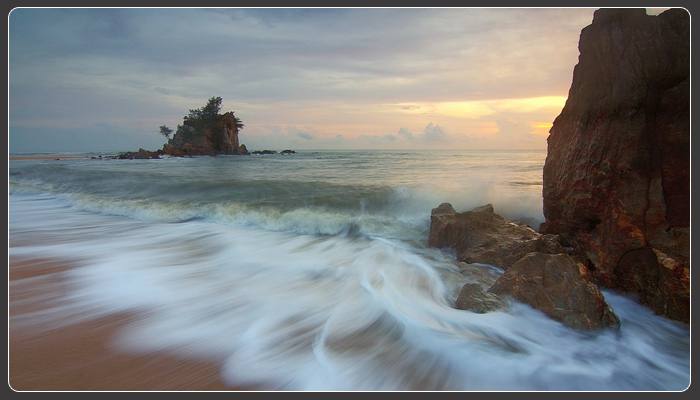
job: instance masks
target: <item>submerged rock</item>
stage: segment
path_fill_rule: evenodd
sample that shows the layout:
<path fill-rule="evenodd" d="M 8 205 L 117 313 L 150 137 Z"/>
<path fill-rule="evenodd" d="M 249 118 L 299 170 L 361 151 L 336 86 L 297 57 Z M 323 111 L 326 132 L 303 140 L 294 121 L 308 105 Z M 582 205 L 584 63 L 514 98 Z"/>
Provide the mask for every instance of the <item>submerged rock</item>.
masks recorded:
<path fill-rule="evenodd" d="M 561 235 L 587 262 L 588 267 L 602 285 L 637 295 L 640 301 L 658 313 L 674 319 L 689 322 L 690 314 L 690 54 L 689 14 L 686 10 L 675 8 L 656 16 L 648 16 L 643 9 L 602 9 L 595 12 L 592 24 L 582 30 L 579 43 L 580 54 L 566 104 L 550 130 L 547 155 L 543 171 L 543 208 L 545 221 L 539 231 Z"/>
<path fill-rule="evenodd" d="M 454 306 L 458 309 L 472 311 L 478 313 L 484 313 L 508 308 L 507 307 L 507 302 L 495 293 L 485 292 L 479 284 L 475 283 L 467 283 L 462 287 Z"/>

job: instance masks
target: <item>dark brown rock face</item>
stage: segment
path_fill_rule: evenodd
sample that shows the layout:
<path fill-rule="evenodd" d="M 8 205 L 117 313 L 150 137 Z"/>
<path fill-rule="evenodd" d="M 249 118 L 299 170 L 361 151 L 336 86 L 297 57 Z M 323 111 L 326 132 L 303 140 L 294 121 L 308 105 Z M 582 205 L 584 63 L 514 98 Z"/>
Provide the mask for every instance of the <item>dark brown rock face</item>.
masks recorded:
<path fill-rule="evenodd" d="M 588 262 L 588 266 L 602 285 L 638 295 L 641 302 L 660 314 L 682 321 L 689 322 L 690 214 L 690 55 L 689 14 L 683 9 L 671 9 L 657 16 L 647 16 L 643 9 L 602 9 L 595 12 L 592 24 L 582 30 L 579 43 L 580 55 L 566 105 L 553 123 L 548 140 L 548 152 L 543 172 L 543 210 L 546 221 L 540 231 L 562 235 Z"/>
<path fill-rule="evenodd" d="M 516 262 L 512 267 L 501 276 L 486 293 L 501 296 L 509 296 L 542 311 L 553 319 L 560 321 L 565 325 L 578 330 L 593 330 L 619 326 L 619 320 L 605 300 L 597 285 L 590 281 L 585 267 L 564 254 L 530 253 Z"/>
<path fill-rule="evenodd" d="M 235 116 L 231 111 L 218 117 L 215 124 L 200 126 L 184 125 L 179 127 L 177 131 L 167 144 L 165 144 L 163 149 L 166 154 L 177 156 L 190 155 L 244 154 L 248 153 L 245 145 L 239 144 L 239 130 L 237 126 Z"/>
<path fill-rule="evenodd" d="M 494 212 L 492 205 L 486 205 L 467 212 L 459 213 L 448 203 L 444 203 L 431 211 L 431 226 L 428 246 L 436 248 L 451 248 L 456 251 L 458 260 L 467 263 L 484 263 L 494 265 L 507 270 L 512 264 L 528 253 L 533 252 L 559 253 L 564 251 L 554 235 L 541 235 L 525 224 L 509 221 Z"/>
<path fill-rule="evenodd" d="M 236 120 L 233 113 L 225 113 L 219 120 L 219 128 L 221 131 L 221 137 L 220 150 L 226 154 L 238 154 L 240 149 L 239 142 L 239 135 L 238 128 L 236 125 Z"/>

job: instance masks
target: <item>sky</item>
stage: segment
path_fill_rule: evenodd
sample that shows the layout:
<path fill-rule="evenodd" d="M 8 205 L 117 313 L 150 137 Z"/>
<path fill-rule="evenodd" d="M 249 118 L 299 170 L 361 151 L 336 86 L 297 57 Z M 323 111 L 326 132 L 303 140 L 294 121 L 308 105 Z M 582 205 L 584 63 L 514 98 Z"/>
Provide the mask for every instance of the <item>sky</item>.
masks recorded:
<path fill-rule="evenodd" d="M 15 8 L 8 14 L 8 148 L 10 153 L 55 152 L 112 152 L 161 149 L 168 140 L 158 132 L 161 124 L 176 129 L 190 110 L 203 107 L 211 97 L 222 97 L 221 113 L 232 111 L 245 125 L 238 138 L 250 151 L 268 149 L 545 149 L 550 126 L 564 106 L 578 59 L 578 42 L 581 30 L 591 23 L 595 8 Z M 658 9 L 647 9 L 648 14 L 658 14 Z"/>

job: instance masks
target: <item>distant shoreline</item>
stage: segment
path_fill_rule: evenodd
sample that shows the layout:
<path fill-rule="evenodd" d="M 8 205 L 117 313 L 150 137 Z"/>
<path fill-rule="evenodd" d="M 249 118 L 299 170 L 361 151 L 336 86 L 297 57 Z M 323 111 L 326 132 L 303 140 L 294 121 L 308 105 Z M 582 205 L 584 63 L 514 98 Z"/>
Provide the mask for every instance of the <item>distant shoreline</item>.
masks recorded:
<path fill-rule="evenodd" d="M 56 160 L 65 159 L 72 159 L 91 158 L 87 156 L 60 156 L 8 156 L 8 160 L 12 161 L 21 160 L 47 160 L 52 159 Z"/>

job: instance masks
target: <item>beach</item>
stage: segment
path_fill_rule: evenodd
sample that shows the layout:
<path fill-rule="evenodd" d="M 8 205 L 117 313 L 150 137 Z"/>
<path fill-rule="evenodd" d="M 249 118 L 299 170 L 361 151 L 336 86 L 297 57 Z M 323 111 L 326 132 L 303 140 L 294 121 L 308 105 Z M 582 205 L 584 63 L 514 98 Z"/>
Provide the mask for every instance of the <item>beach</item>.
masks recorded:
<path fill-rule="evenodd" d="M 9 258 L 9 303 L 8 380 L 10 388 L 18 392 L 33 391 L 211 391 L 248 390 L 244 388 L 226 386 L 219 377 L 219 365 L 215 362 L 204 362 L 157 352 L 136 355 L 121 351 L 111 344 L 116 334 L 127 324 L 137 319 L 139 315 L 126 313 L 58 326 L 39 324 L 13 324 L 13 320 L 25 318 L 31 313 L 41 312 L 51 307 L 51 300 L 60 297 L 65 287 L 60 275 L 72 266 L 62 261 L 40 259 L 20 260 Z"/>

